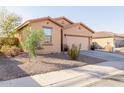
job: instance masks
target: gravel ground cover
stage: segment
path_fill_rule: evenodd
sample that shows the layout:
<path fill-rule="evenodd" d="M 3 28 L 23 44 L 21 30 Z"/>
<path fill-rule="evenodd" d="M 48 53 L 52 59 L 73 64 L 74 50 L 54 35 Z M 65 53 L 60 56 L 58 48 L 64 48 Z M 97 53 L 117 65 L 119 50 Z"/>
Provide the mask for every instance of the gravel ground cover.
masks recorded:
<path fill-rule="evenodd" d="M 65 69 L 76 67 L 82 66 L 90 64 L 94 64 L 102 62 L 106 61 L 105 60 L 92 57 L 81 55 L 80 55 L 79 59 L 75 61 L 68 59 L 68 56 L 66 54 L 60 53 L 39 55 L 34 59 L 33 58 L 32 62 L 28 62 L 28 58 L 27 54 L 23 53 L 25 54 L 22 54 L 14 58 L 2 56 L 0 56 L 0 81 L 12 79 L 21 77 L 25 77 L 26 76 L 38 74 L 45 73 L 49 72 L 54 71 Z"/>

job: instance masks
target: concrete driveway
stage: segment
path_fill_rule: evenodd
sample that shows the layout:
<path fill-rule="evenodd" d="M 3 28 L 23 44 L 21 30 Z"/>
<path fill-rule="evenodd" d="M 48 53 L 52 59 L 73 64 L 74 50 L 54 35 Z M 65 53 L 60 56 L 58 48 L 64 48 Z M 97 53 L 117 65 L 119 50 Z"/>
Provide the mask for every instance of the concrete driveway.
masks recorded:
<path fill-rule="evenodd" d="M 101 79 L 101 80 L 94 83 L 88 85 L 87 87 L 124 87 L 124 71 L 122 72 L 117 74 L 106 78 Z"/>
<path fill-rule="evenodd" d="M 81 51 L 81 55 L 85 55 L 89 56 L 103 59 L 109 61 L 124 61 L 124 56 L 122 55 L 114 54 L 105 52 L 95 51 Z"/>

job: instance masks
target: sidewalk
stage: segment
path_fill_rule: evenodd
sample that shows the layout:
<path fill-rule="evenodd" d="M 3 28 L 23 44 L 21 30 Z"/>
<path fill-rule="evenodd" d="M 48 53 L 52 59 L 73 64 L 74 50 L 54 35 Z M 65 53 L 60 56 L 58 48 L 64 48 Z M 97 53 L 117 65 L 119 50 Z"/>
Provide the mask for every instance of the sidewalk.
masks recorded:
<path fill-rule="evenodd" d="M 47 86 L 59 86 L 70 87 L 74 86 L 78 87 L 81 86 L 85 86 L 89 84 L 97 81 L 104 77 L 107 77 L 112 75 L 117 74 L 122 72 L 124 68 L 124 62 L 112 61 L 108 61 L 110 62 L 105 62 L 97 64 L 92 65 L 88 65 L 80 67 L 68 69 L 59 71 L 51 72 L 49 73 L 36 75 L 27 77 L 21 78 L 5 81 L 0 82 L 0 87 L 38 87 L 42 86 L 46 87 Z"/>

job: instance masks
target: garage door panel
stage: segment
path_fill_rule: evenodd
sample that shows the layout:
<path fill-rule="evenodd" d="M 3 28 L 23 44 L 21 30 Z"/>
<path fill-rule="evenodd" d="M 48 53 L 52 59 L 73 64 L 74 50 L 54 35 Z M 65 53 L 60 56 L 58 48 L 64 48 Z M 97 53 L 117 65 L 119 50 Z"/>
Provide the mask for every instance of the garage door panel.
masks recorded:
<path fill-rule="evenodd" d="M 88 50 L 89 44 L 89 39 L 86 37 L 77 37 L 71 36 L 67 36 L 66 39 L 67 45 L 70 47 L 72 47 L 72 44 L 74 44 L 78 46 L 81 44 L 81 50 Z"/>

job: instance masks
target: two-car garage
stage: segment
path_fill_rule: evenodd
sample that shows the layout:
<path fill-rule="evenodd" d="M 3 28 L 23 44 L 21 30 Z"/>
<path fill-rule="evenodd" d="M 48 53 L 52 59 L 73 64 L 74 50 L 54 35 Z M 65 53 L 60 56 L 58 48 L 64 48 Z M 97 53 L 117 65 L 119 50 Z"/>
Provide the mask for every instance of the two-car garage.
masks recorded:
<path fill-rule="evenodd" d="M 73 44 L 77 46 L 78 47 L 81 43 L 81 50 L 89 50 L 92 38 L 93 31 L 92 31 L 87 27 L 80 23 L 77 23 L 73 24 L 70 26 L 65 27 L 63 31 L 63 35 L 64 33 L 63 38 L 63 44 L 70 48 L 71 48 Z"/>
<path fill-rule="evenodd" d="M 74 45 L 79 46 L 81 43 L 81 50 L 88 50 L 90 45 L 90 38 L 89 37 L 77 36 L 71 35 L 67 35 L 65 36 L 66 40 L 66 43 L 69 48 L 71 48 L 73 43 Z"/>

